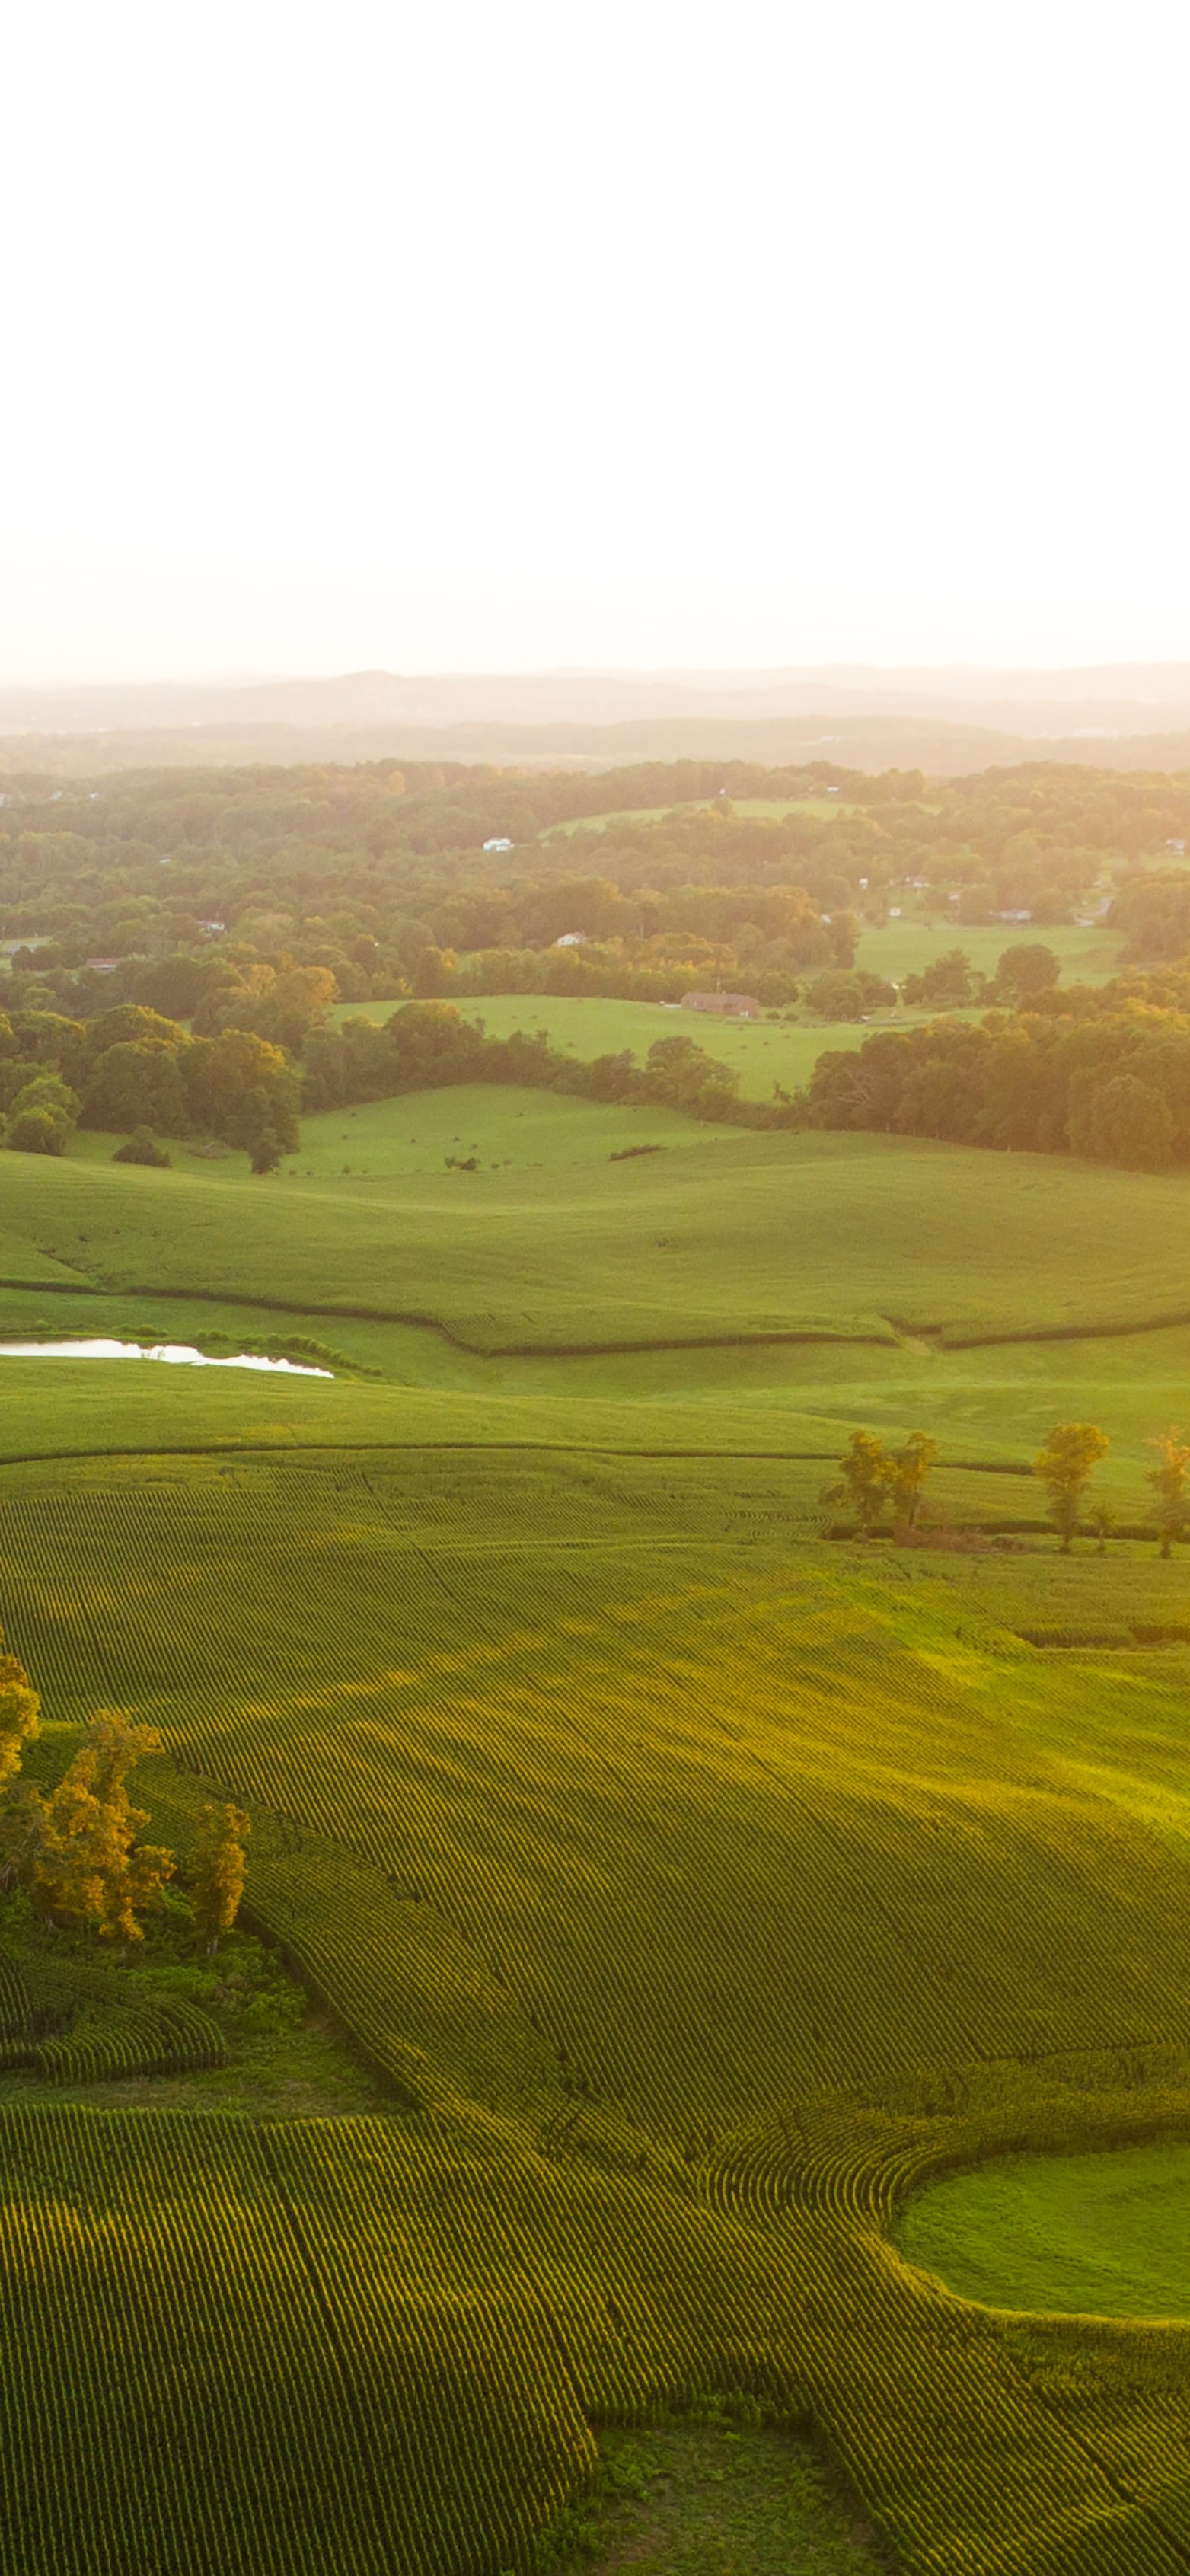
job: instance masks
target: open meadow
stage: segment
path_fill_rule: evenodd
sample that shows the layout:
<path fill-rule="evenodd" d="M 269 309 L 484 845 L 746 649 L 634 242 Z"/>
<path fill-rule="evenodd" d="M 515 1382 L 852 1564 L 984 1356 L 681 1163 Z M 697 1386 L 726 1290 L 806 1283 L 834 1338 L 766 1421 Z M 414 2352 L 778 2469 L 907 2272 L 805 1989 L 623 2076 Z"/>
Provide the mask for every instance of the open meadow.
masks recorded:
<path fill-rule="evenodd" d="M 15 2576 L 116 2576 L 133 2559 L 180 2576 L 498 2576 L 566 2565 L 901 2570 L 905 2576 L 1161 2576 L 1190 2562 L 1190 2327 L 1183 2300 L 1088 2315 L 1028 2264 L 1045 2219 L 1024 2219 L 1017 2271 L 952 2272 L 981 2217 L 914 2235 L 940 2175 L 1064 2170 L 1190 2139 L 1190 1586 L 1153 1543 L 1145 1440 L 1176 1416 L 1190 1365 L 1190 1202 L 1183 1177 L 855 1135 L 753 1135 L 542 1095 L 452 1090 L 314 1118 L 277 1176 L 254 1179 L 243 1154 L 144 1171 L 110 1162 L 112 1139 L 81 1135 L 64 1159 L 6 1155 L 0 1204 L 0 1336 L 112 1335 L 304 1356 L 330 1377 L 0 1356 L 0 1597 L 6 1638 L 44 1694 L 39 1776 L 55 1777 L 96 1705 L 124 1707 L 164 1739 L 136 1776 L 156 1833 L 185 1855 L 205 1797 L 233 1798 L 250 1817 L 248 1925 L 288 1973 L 307 2025 L 262 2038 L 193 1985 L 153 2011 L 110 1990 L 72 2037 L 29 2051 L 33 1969 L 6 1970 L 0 2105 L 0 2332 L 9 2434 L 0 2529 Z M 859 1539 L 826 1488 L 853 1428 L 937 1437 L 930 1544 Z M 1102 1421 L 1114 1528 L 1059 1555 L 1030 1460 L 1058 1417 Z M 662 1151 L 613 1161 L 638 1134 Z"/>
<path fill-rule="evenodd" d="M 808 1083 L 815 1062 L 826 1046 L 858 1047 L 867 1031 L 860 1023 L 804 1023 L 775 1015 L 755 1020 L 709 1020 L 677 1004 L 552 996 L 496 994 L 459 1004 L 466 1017 L 481 1021 L 490 1037 L 504 1038 L 515 1031 L 545 1030 L 553 1047 L 580 1062 L 628 1050 L 642 1063 L 655 1041 L 686 1035 L 738 1075 L 743 1099 L 771 1100 L 775 1083 L 791 1091 Z M 358 1015 L 382 1024 L 400 1004 L 391 1001 L 337 1006 L 332 1016 L 339 1021 Z"/>
<path fill-rule="evenodd" d="M 1123 941 L 1119 933 L 1103 926 L 1057 925 L 963 924 L 940 907 L 924 915 L 910 910 L 878 927 L 862 927 L 856 946 L 856 966 L 900 984 L 907 975 L 922 972 L 932 961 L 954 947 L 963 951 L 975 971 L 992 979 L 1002 956 L 1016 948 L 1042 944 L 1059 960 L 1059 983 L 1102 983 L 1117 971 Z"/>

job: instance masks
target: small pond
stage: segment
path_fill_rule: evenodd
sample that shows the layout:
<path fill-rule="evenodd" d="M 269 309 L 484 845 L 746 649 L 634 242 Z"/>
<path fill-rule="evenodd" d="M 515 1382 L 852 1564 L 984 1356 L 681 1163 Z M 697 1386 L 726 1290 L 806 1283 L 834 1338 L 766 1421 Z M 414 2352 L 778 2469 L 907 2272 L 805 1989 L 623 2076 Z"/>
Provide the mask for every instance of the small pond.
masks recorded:
<path fill-rule="evenodd" d="M 896 2232 L 900 2252 L 917 2268 L 930 2272 L 958 2296 L 1000 2308 L 1170 2320 L 1190 2318 L 1190 2144 L 1164 2143 L 1084 2154 L 1004 2158 L 936 2181 L 908 2203 Z"/>
<path fill-rule="evenodd" d="M 189 1345 L 167 1344 L 149 1346 L 103 1338 L 72 1340 L 0 1343 L 0 1356 L 67 1359 L 129 1359 L 225 1368 L 237 1368 L 331 1379 L 334 1371 L 290 1360 L 245 1353 L 224 1358 L 210 1356 Z"/>

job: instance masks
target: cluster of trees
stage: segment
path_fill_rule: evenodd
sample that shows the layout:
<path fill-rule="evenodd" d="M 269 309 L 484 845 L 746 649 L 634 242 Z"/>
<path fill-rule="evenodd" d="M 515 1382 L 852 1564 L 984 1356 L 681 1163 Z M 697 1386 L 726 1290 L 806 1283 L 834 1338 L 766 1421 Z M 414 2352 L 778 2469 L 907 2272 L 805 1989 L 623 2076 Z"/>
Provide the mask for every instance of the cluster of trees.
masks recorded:
<path fill-rule="evenodd" d="M 932 959 L 920 973 L 907 975 L 901 989 L 901 1000 L 907 1007 L 940 1010 L 984 1006 L 1023 1009 L 1038 995 L 1057 985 L 1061 964 L 1055 952 L 1043 943 L 1018 942 L 1003 952 L 990 979 L 974 968 L 962 948 L 952 948 Z"/>
<path fill-rule="evenodd" d="M 721 792 L 813 796 L 824 785 L 821 765 L 775 772 L 687 763 L 646 765 L 593 780 L 568 773 L 533 779 L 483 768 L 406 771 L 385 761 L 351 768 L 140 773 L 63 786 L 35 779 L 13 780 L 0 813 L 0 934 L 39 941 L 16 955 L 15 971 L 56 1007 L 84 1016 L 94 1003 L 92 957 L 115 962 L 113 993 L 189 1019 L 199 1004 L 194 987 L 184 1002 L 146 980 L 163 960 L 191 959 L 203 989 L 221 964 L 272 967 L 282 982 L 295 966 L 332 974 L 342 1000 L 436 994 L 480 956 L 491 960 L 490 975 L 457 989 L 536 989 L 554 941 L 576 932 L 602 954 L 585 959 L 581 989 L 674 999 L 712 962 L 730 980 L 768 974 L 776 1004 L 791 997 L 790 976 L 851 959 L 847 881 L 829 869 L 819 897 L 806 890 L 801 863 L 829 825 L 738 817 Z M 623 853 L 616 871 L 594 866 L 556 823 L 643 800 L 677 807 L 676 846 L 662 834 Z M 285 1043 L 286 996 L 250 995 L 268 1014 L 245 1024 Z M 512 841 L 510 851 L 485 852 L 484 840 Z M 661 994 L 645 979 L 669 978 Z"/>
<path fill-rule="evenodd" d="M 911 1531 L 916 1527 L 926 1484 L 938 1454 L 938 1443 L 918 1430 L 894 1449 L 866 1430 L 855 1430 L 840 1462 L 838 1479 L 825 1489 L 823 1499 L 833 1507 L 847 1506 L 863 1536 L 872 1537 L 890 1509 L 894 1530 Z M 1110 1507 L 1099 1502 L 1087 1515 L 1088 1488 L 1094 1470 L 1107 1455 L 1111 1444 L 1099 1425 L 1083 1422 L 1060 1422 L 1051 1429 L 1032 1469 L 1045 1488 L 1049 1512 L 1065 1554 L 1086 1515 L 1103 1549 L 1115 1521 Z M 1177 1425 L 1149 1439 L 1155 1462 L 1145 1475 L 1154 1497 L 1154 1514 L 1161 1556 L 1169 1559 L 1174 1544 L 1185 1539 L 1190 1521 L 1190 1448 Z"/>
<path fill-rule="evenodd" d="M 673 1001 L 716 980 L 780 1009 L 803 997 L 817 1016 L 858 1020 L 893 1005 L 892 987 L 853 965 L 859 922 L 916 903 L 974 920 L 1025 907 L 1037 922 L 1060 918 L 1109 861 L 1122 878 L 1113 915 L 1133 960 L 1176 961 L 1190 948 L 1190 882 L 1162 854 L 1190 834 L 1190 782 L 1037 763 L 942 783 L 894 770 L 875 778 L 827 764 L 647 763 L 593 776 L 381 761 L 357 766 L 145 771 L 69 781 L 12 775 L 0 806 L 0 935 L 17 942 L 0 1033 L 0 1112 L 5 1140 L 23 1150 L 60 1152 L 73 1123 L 220 1137 L 269 1163 L 296 1145 L 297 1059 L 306 1058 L 310 1102 L 329 1088 L 322 1025 L 331 1001 L 459 999 L 499 990 Z M 902 1063 L 902 1082 L 886 1058 L 818 1068 L 807 1114 L 820 1123 L 881 1124 L 990 1142 L 1033 1143 L 1047 1122 L 1055 1145 L 1154 1163 L 1182 1158 L 1176 1030 L 1155 1069 L 1152 1036 L 1119 1031 L 1109 1068 L 1088 1088 L 1078 1044 L 1031 1038 L 1039 1078 L 1071 1059 L 1070 1089 L 1056 1120 L 1002 1111 L 1007 1040 L 949 1058 L 942 1039 Z M 989 984 L 956 946 L 906 982 L 909 1007 L 1049 1011 L 1056 963 L 1043 941 L 1014 946 Z M 79 1034 L 110 1025 L 120 1008 L 142 1016 L 94 1062 Z M 1149 994 L 1152 1007 L 1190 1014 L 1190 1001 Z M 1063 1016 L 1093 1017 L 1091 1005 L 1061 996 Z"/>
<path fill-rule="evenodd" d="M 817 977 L 810 985 L 804 997 L 809 1009 L 821 1019 L 833 1021 L 859 1021 L 874 1011 L 896 1007 L 897 989 L 886 979 L 864 970 L 837 968 Z"/>
<path fill-rule="evenodd" d="M 132 1943 L 145 1938 L 140 1916 L 159 1906 L 176 1868 L 175 1856 L 165 1847 L 140 1841 L 149 1814 L 131 1803 L 127 1787 L 130 1771 L 145 1753 L 161 1750 L 162 1738 L 152 1729 L 135 1727 L 119 1709 L 98 1712 L 61 1780 L 50 1794 L 19 1775 L 24 1751 L 39 1733 L 39 1698 L 24 1667 L 13 1656 L 0 1656 L 0 1842 L 5 1885 L 22 1887 L 38 1915 L 49 1922 L 92 1928 L 100 1939 Z M 194 1924 L 211 1949 L 235 1921 L 245 1880 L 244 1847 L 250 1820 L 233 1805 L 205 1808 L 189 1874 L 189 1898 Z"/>
<path fill-rule="evenodd" d="M 216 1038 L 200 1038 L 139 1004 L 116 1005 L 87 1023 L 38 1012 L 0 1015 L 0 1109 L 5 1143 L 17 1150 L 61 1154 L 74 1127 L 130 1132 L 116 1159 L 168 1166 L 169 1155 L 156 1139 L 213 1137 L 249 1152 L 254 1170 L 268 1171 L 299 1144 L 298 1109 L 317 1111 L 463 1083 L 499 1083 L 562 1091 L 597 1100 L 664 1104 L 698 1118 L 757 1127 L 797 1124 L 799 1114 L 788 1101 L 765 1106 L 738 1099 L 738 1075 L 680 1032 L 654 1042 L 642 1067 L 629 1049 L 581 1063 L 551 1048 L 545 1032 L 494 1039 L 447 1002 L 404 1003 L 381 1027 L 362 1017 L 349 1018 L 339 1030 L 316 1024 L 306 1032 L 304 1061 L 296 1067 L 283 1050 L 254 1033 L 229 1026 Z"/>
<path fill-rule="evenodd" d="M 1140 875 L 1120 888 L 1112 904 L 1108 924 L 1124 935 L 1123 963 L 1159 963 L 1182 960 L 1190 949 L 1190 875 L 1186 871 L 1157 870 Z"/>
<path fill-rule="evenodd" d="M 1085 1515 L 1088 1489 L 1093 1471 L 1107 1455 L 1111 1444 L 1100 1426 L 1091 1423 L 1067 1422 L 1054 1425 L 1034 1463 L 1034 1471 L 1045 1486 L 1051 1515 L 1064 1552 L 1068 1552 Z M 1148 1440 L 1155 1462 L 1145 1475 L 1153 1495 L 1153 1507 L 1161 1557 L 1169 1559 L 1174 1544 L 1185 1539 L 1190 1518 L 1190 1448 L 1176 1425 Z M 1103 1550 L 1116 1520 L 1111 1508 L 1100 1501 L 1086 1514 Z"/>
<path fill-rule="evenodd" d="M 255 1169 L 267 1170 L 298 1145 L 299 1080 L 282 1048 L 251 1032 L 230 1025 L 213 1038 L 194 1037 L 174 1021 L 138 1004 L 115 1005 L 85 1023 L 42 1010 L 0 1013 L 0 1106 L 6 1143 L 18 1150 L 61 1154 L 74 1125 L 122 1132 L 142 1125 L 173 1138 L 214 1137 L 250 1152 Z"/>
<path fill-rule="evenodd" d="M 304 1107 L 317 1111 L 458 1084 L 505 1084 L 561 1091 L 596 1100 L 668 1105 L 697 1118 L 760 1127 L 794 1124 L 797 1114 L 790 1105 L 740 1102 L 737 1073 L 713 1058 L 692 1038 L 676 1033 L 651 1045 L 643 1068 L 629 1049 L 581 1063 L 551 1048 L 545 1031 L 499 1039 L 487 1036 L 481 1022 L 464 1019 L 452 1003 L 405 1003 L 381 1027 L 361 1017 L 348 1019 L 341 1028 L 312 1031 L 305 1056 Z"/>
<path fill-rule="evenodd" d="M 889 1508 L 895 1528 L 915 1528 L 927 1482 L 938 1453 L 938 1443 L 920 1431 L 912 1433 L 899 1448 L 890 1449 L 876 1436 L 859 1429 L 853 1433 L 840 1464 L 838 1480 L 827 1487 L 822 1498 L 834 1507 L 848 1506 L 864 1536 L 872 1536 Z"/>
<path fill-rule="evenodd" d="M 851 1054 L 827 1049 L 816 1063 L 804 1105 L 812 1126 L 917 1135 L 992 1148 L 1072 1153 L 1137 1169 L 1156 1170 L 1190 1162 L 1190 989 L 1181 1009 L 1166 1008 L 1118 984 L 1103 994 L 1038 996 L 1024 1012 L 991 1014 L 976 1026 L 936 1021 L 916 1028 L 876 1032 Z"/>

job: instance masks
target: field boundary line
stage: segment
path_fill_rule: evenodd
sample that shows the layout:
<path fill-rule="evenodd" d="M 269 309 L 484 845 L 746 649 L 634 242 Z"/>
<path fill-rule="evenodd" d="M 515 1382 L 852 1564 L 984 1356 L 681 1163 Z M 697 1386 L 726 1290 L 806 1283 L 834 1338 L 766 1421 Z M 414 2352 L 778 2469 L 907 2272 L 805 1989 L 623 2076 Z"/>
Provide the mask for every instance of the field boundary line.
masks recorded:
<path fill-rule="evenodd" d="M 580 1341 L 473 1341 L 442 1318 L 419 1311 L 340 1303 L 301 1302 L 198 1287 L 99 1284 L 90 1279 L 50 1280 L 0 1276 L 0 1290 L 47 1295 L 68 1295 L 121 1303 L 140 1298 L 242 1309 L 264 1315 L 358 1321 L 435 1333 L 453 1347 L 478 1358 L 577 1359 L 705 1350 L 746 1350 L 770 1347 L 872 1348 L 893 1351 L 909 1336 L 932 1342 L 941 1355 L 984 1349 L 1147 1335 L 1190 1327 L 1190 1309 L 1125 1321 L 1104 1321 L 967 1332 L 936 1324 L 891 1323 L 888 1333 L 837 1331 L 812 1327 Z"/>

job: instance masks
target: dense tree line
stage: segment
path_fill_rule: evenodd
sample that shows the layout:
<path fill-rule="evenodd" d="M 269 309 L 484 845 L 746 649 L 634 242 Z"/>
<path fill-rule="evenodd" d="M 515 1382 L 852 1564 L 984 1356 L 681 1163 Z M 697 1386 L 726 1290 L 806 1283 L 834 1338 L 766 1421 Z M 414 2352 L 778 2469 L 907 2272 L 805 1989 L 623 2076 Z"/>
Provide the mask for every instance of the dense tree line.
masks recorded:
<path fill-rule="evenodd" d="M 1039 926 L 1064 918 L 1107 863 L 1135 872 L 1117 896 L 1117 917 L 1136 957 L 1181 955 L 1190 940 L 1190 903 L 1168 847 L 1190 835 L 1190 780 L 1037 763 L 939 783 L 896 770 L 875 778 L 820 762 L 770 770 L 747 763 L 644 763 L 595 776 L 377 762 L 357 766 L 137 772 L 66 783 L 12 776 L 0 800 L 0 936 L 48 943 L 18 959 L 14 1003 L 88 1017 L 103 1004 L 87 959 L 116 960 L 110 995 L 189 1019 L 195 1006 L 151 988 L 164 962 L 186 959 L 203 990 L 230 985 L 242 1025 L 242 979 L 256 968 L 329 974 L 342 1000 L 456 991 L 565 989 L 667 999 L 711 974 L 780 1004 L 800 978 L 851 965 L 858 918 L 880 918 L 888 902 L 929 904 L 971 923 L 1026 909 Z M 259 1034 L 291 1044 L 258 991 Z M 743 811 L 750 799 L 773 806 L 799 798 L 796 812 Z M 577 935 L 593 953 L 555 952 L 554 940 Z"/>
<path fill-rule="evenodd" d="M 1181 960 L 1190 948 L 1190 872 L 1158 869 L 1120 888 L 1109 915 L 1110 926 L 1125 934 L 1124 961 L 1132 964 Z"/>
<path fill-rule="evenodd" d="M 267 1170 L 299 1146 L 299 1114 L 465 1083 L 510 1084 L 563 1091 L 594 1100 L 664 1104 L 701 1119 L 758 1127 L 796 1123 L 792 1104 L 740 1102 L 737 1075 L 683 1032 L 656 1041 L 642 1067 L 629 1049 L 582 1063 L 550 1048 L 545 1032 L 495 1039 L 444 1000 L 402 1004 L 383 1026 L 357 1016 L 338 1029 L 308 1023 L 301 1062 L 251 1030 L 231 1026 L 201 1037 L 139 1004 L 116 1005 L 86 1023 L 43 1012 L 0 1014 L 0 1128 L 5 1144 L 22 1151 L 61 1154 L 74 1127 L 131 1134 L 120 1160 L 167 1163 L 153 1139 L 218 1140 L 250 1152 L 255 1169 Z"/>
<path fill-rule="evenodd" d="M 1100 1154 L 1153 1165 L 1187 1159 L 1182 1063 L 1190 990 L 1176 963 L 1190 948 L 1190 876 L 1174 863 L 1190 831 L 1190 780 L 1037 763 L 940 783 L 893 770 L 876 779 L 822 762 L 775 770 L 742 763 L 645 763 L 593 777 L 382 761 L 353 767 L 146 771 L 66 783 L 11 776 L 0 799 L 0 935 L 17 942 L 0 1034 L 0 1108 L 7 1142 L 55 1152 L 74 1123 L 245 1145 L 263 1164 L 295 1146 L 297 1107 L 359 1096 L 352 1081 L 406 1089 L 409 1037 L 335 1037 L 322 1026 L 329 1003 L 380 998 L 451 1002 L 496 991 L 676 1001 L 693 987 L 721 983 L 779 1009 L 801 998 L 821 1017 L 857 1019 L 893 1003 L 892 989 L 853 964 L 860 924 L 919 906 L 961 923 L 1022 909 L 1039 925 L 1062 918 L 1108 863 L 1117 879 L 1111 919 L 1148 975 L 1124 977 L 1104 994 L 1054 993 L 1055 958 L 1041 937 L 1017 944 L 989 983 L 956 944 L 905 983 L 904 1002 L 941 1011 L 991 1004 L 1014 1016 L 976 1030 L 883 1031 L 855 1056 L 821 1062 L 801 1113 L 815 1120 Z M 629 1085 L 597 1096 L 652 1097 L 649 1067 L 577 1068 L 544 1052 L 531 1062 L 551 1086 Z M 486 1080 L 521 1079 L 494 1041 L 480 1040 Z M 722 1102 L 727 1075 L 695 1071 L 693 1093 Z M 471 1059 L 456 1019 L 450 1061 Z"/>
<path fill-rule="evenodd" d="M 805 1105 L 811 1125 L 917 1135 L 993 1148 L 1072 1153 L 1151 1171 L 1190 1162 L 1190 975 L 1183 975 L 1180 1007 L 1171 1007 L 1120 981 L 1101 992 L 1048 993 L 1034 1006 L 1013 1014 L 993 1012 L 976 1025 L 937 1021 L 910 1029 L 878 1031 L 851 1054 L 829 1049 L 817 1060 Z"/>
<path fill-rule="evenodd" d="M 282 1049 L 250 1031 L 229 1026 L 214 1037 L 195 1037 L 167 1018 L 136 1005 L 116 1005 L 86 1023 L 39 1010 L 0 1015 L 0 1111 L 5 1123 L 5 1141 L 20 1150 L 61 1153 L 73 1125 L 123 1132 L 145 1123 L 159 1134 L 175 1138 L 215 1138 L 248 1151 L 261 1169 L 298 1145 L 299 1080 Z"/>

